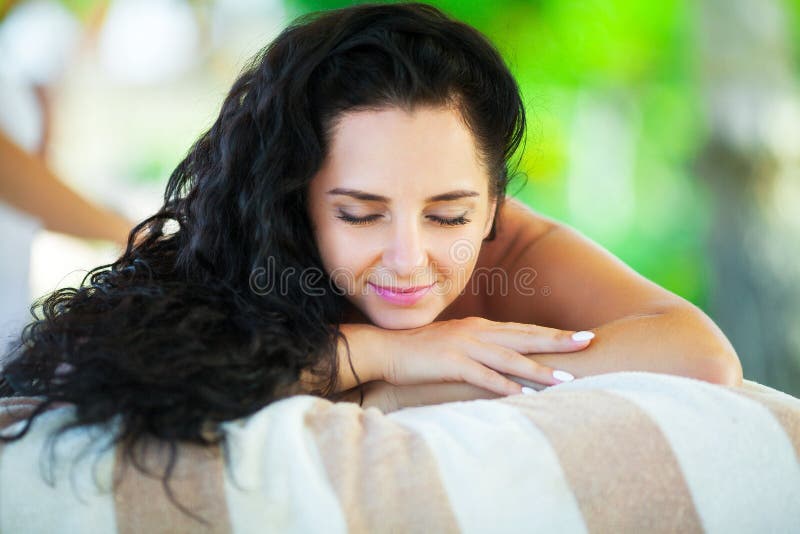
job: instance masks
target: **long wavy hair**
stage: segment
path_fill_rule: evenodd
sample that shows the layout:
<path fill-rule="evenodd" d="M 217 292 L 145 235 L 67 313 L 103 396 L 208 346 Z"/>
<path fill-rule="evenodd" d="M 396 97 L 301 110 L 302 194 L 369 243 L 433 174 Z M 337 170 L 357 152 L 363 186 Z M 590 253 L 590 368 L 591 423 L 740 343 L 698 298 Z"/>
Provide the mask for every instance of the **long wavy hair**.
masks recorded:
<path fill-rule="evenodd" d="M 60 430 L 117 420 L 115 442 L 123 442 L 130 457 L 138 439 L 148 435 L 170 442 L 216 443 L 220 440 L 219 423 L 246 416 L 284 397 L 300 393 L 328 396 L 335 390 L 338 371 L 336 351 L 348 302 L 324 276 L 316 282 L 317 291 L 309 291 L 309 281 L 293 277 L 277 292 L 254 291 L 250 283 L 254 272 L 316 269 L 324 273 L 306 209 L 307 187 L 323 161 L 337 119 L 343 112 L 387 107 L 450 106 L 458 110 L 474 137 L 490 181 L 490 193 L 499 214 L 509 176 L 509 162 L 524 136 L 525 116 L 519 88 L 496 48 L 479 31 L 424 3 L 367 4 L 306 15 L 296 19 L 248 64 L 231 88 L 212 127 L 199 138 L 169 177 L 161 209 L 132 229 L 125 252 L 114 263 L 93 269 L 78 288 L 59 289 L 33 306 L 34 317 L 8 355 L 4 375 L 6 395 L 37 396 L 43 400 L 18 433 L 3 440 L 22 438 L 38 414 L 63 402 L 75 407 L 75 421 Z M 319 384 L 303 391 L 297 385 L 302 369 L 313 369 Z M 487 239 L 495 239 L 497 217 Z"/>

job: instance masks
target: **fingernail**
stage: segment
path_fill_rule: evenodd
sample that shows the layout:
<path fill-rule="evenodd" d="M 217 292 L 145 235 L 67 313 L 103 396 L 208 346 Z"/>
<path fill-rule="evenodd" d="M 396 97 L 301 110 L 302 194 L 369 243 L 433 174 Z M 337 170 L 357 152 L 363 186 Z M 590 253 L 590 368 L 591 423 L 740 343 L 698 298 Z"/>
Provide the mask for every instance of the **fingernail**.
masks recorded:
<path fill-rule="evenodd" d="M 526 386 L 523 386 L 522 389 L 522 393 L 527 395 L 528 394 L 532 394 L 536 392 L 534 389 Z"/>
<path fill-rule="evenodd" d="M 572 340 L 577 341 L 583 341 L 592 339 L 596 336 L 593 332 L 589 331 L 578 331 L 571 336 Z"/>
<path fill-rule="evenodd" d="M 552 374 L 554 378 L 562 382 L 565 382 L 574 380 L 574 376 L 566 371 L 558 370 L 554 370 Z"/>

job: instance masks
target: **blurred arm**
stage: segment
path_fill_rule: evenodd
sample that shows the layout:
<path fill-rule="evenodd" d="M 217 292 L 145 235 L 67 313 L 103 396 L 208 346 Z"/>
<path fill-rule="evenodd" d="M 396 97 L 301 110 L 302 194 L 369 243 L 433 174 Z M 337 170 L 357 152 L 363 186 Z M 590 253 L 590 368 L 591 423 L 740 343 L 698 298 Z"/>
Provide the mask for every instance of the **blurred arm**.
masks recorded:
<path fill-rule="evenodd" d="M 95 205 L 71 189 L 56 177 L 40 159 L 29 154 L 0 133 L 0 197 L 11 205 L 40 219 L 46 229 L 89 239 L 102 239 L 125 244 L 132 224 L 123 217 L 111 211 Z"/>

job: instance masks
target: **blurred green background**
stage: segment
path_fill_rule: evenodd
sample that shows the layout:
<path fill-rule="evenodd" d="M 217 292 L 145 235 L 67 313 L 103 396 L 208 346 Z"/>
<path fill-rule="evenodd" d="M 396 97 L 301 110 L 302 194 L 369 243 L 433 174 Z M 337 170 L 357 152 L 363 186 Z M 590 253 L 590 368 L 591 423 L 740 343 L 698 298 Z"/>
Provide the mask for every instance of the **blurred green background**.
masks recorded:
<path fill-rule="evenodd" d="M 797 132 L 800 118 L 797 84 L 800 20 L 800 0 L 654 0 L 646 3 L 617 0 L 444 0 L 429 2 L 484 32 L 499 47 L 521 87 L 528 111 L 528 133 L 517 176 L 508 191 L 539 211 L 572 225 L 613 252 L 640 273 L 703 308 L 732 340 L 744 364 L 745 377 L 800 396 L 800 223 L 800 149 Z M 14 22 L 16 14 L 42 5 L 74 24 L 70 52 L 45 87 L 47 138 L 40 152 L 68 183 L 135 220 L 155 210 L 166 178 L 194 140 L 211 123 L 226 92 L 245 60 L 268 42 L 292 18 L 305 12 L 359 3 L 327 0 L 192 0 L 64 1 L 60 2 L 6 2 L 0 12 L 0 52 L 4 27 Z M 35 294 L 64 283 L 66 246 L 51 235 L 35 247 L 30 281 Z M 115 253 L 99 244 L 73 244 L 74 269 L 90 268 L 94 259 Z M 57 249 L 61 262 L 47 257 Z"/>

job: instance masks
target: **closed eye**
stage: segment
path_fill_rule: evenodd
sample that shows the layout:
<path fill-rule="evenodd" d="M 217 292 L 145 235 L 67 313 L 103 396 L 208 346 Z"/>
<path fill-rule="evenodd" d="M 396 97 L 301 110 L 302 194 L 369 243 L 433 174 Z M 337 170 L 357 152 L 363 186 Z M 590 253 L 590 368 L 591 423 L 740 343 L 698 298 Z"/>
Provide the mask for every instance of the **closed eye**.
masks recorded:
<path fill-rule="evenodd" d="M 353 216 L 343 212 L 336 216 L 349 224 L 354 225 L 364 225 L 369 223 L 382 217 L 380 214 L 375 214 L 362 217 Z M 463 225 L 468 223 L 472 220 L 466 218 L 466 214 L 452 218 L 445 218 L 431 215 L 427 217 L 441 226 L 454 226 Z"/>
<path fill-rule="evenodd" d="M 435 216 L 429 216 L 431 220 L 433 220 L 439 224 L 443 226 L 454 226 L 463 225 L 468 223 L 471 221 L 464 216 L 466 215 L 461 215 L 461 216 L 453 218 L 443 218 Z"/>
<path fill-rule="evenodd" d="M 357 217 L 349 215 L 343 212 L 339 212 L 341 213 L 336 217 L 343 220 L 349 224 L 356 225 L 360 225 L 367 224 L 372 221 L 380 218 L 382 216 L 379 214 L 375 214 L 362 217 Z"/>

